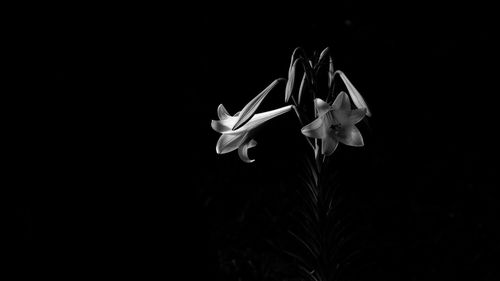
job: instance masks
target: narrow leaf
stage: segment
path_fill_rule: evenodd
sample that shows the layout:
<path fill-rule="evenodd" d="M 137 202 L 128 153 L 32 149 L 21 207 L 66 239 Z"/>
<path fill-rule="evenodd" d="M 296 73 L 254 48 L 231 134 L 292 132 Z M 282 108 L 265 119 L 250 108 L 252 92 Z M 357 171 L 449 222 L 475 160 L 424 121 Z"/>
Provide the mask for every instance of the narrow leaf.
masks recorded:
<path fill-rule="evenodd" d="M 280 78 L 274 81 L 265 89 L 253 99 L 242 109 L 238 120 L 232 129 L 232 130 L 236 130 L 237 129 L 243 125 L 249 120 L 251 119 L 260 105 L 263 100 L 267 95 L 280 81 L 284 80 L 286 79 Z"/>
<path fill-rule="evenodd" d="M 299 268 L 306 274 L 307 278 L 308 278 L 312 281 L 321 281 L 314 276 L 315 270 L 310 271 L 308 270 L 304 267 L 300 265 L 299 264 Z"/>
<path fill-rule="evenodd" d="M 304 245 L 307 249 L 312 255 L 313 257 L 317 257 L 319 254 L 318 250 L 316 249 L 313 250 L 310 245 L 297 235 L 291 231 L 288 231 L 291 235 Z"/>
<path fill-rule="evenodd" d="M 303 264 L 307 266 L 310 266 L 310 264 L 299 256 L 298 255 L 286 250 L 283 250 L 284 253 L 297 260 Z"/>

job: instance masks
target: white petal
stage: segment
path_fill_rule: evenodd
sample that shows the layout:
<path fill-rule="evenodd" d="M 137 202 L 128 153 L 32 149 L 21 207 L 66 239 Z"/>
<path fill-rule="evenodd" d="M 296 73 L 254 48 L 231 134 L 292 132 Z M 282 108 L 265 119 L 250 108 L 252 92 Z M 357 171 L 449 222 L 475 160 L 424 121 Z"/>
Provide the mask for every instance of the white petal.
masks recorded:
<path fill-rule="evenodd" d="M 219 120 L 212 120 L 211 125 L 212 128 L 216 131 L 220 133 L 225 133 L 233 130 L 231 129 L 234 125 L 236 123 L 237 119 L 236 117 L 230 117 L 232 116 Z"/>
<path fill-rule="evenodd" d="M 227 119 L 225 118 L 231 117 L 225 108 L 221 103 L 218 107 L 217 111 L 219 119 L 222 120 Z"/>
<path fill-rule="evenodd" d="M 323 122 L 323 118 L 318 118 L 313 121 L 307 125 L 302 128 L 301 131 L 305 136 L 313 138 L 322 139 L 327 137 L 327 133 L 326 130 L 327 128 Z"/>
<path fill-rule="evenodd" d="M 331 110 L 331 106 L 327 103 L 321 99 L 320 98 L 316 98 L 314 101 L 316 108 L 318 112 L 318 115 L 321 116 L 325 114 L 330 110 Z"/>
<path fill-rule="evenodd" d="M 332 105 L 332 108 L 336 110 L 340 110 L 347 111 L 351 110 L 350 100 L 349 99 L 348 95 L 344 92 L 342 90 L 342 92 L 338 94 L 335 100 Z"/>
<path fill-rule="evenodd" d="M 371 117 L 371 113 L 366 103 L 363 98 L 358 91 L 353 85 L 342 71 L 338 70 L 337 71 L 337 72 L 340 76 L 347 88 L 348 92 L 357 108 L 364 108 L 368 109 L 366 115 Z"/>
<path fill-rule="evenodd" d="M 335 139 L 331 137 L 328 137 L 322 140 L 322 154 L 329 156 L 335 151 L 337 147 L 339 142 Z"/>
<path fill-rule="evenodd" d="M 366 108 L 360 108 L 362 109 L 358 109 L 352 110 L 349 114 L 349 123 L 352 125 L 356 124 L 362 120 L 365 117 L 367 110 Z"/>
<path fill-rule="evenodd" d="M 216 145 L 216 152 L 219 154 L 223 154 L 228 153 L 237 149 L 245 139 L 248 135 L 245 133 L 242 133 L 238 134 L 223 134 L 219 139 Z"/>
<path fill-rule="evenodd" d="M 342 110 L 335 110 L 331 111 L 333 112 L 334 119 L 344 126 L 351 126 L 356 124 L 362 120 L 366 114 L 366 108 L 361 108 L 363 109 L 356 109 L 348 111 Z"/>
<path fill-rule="evenodd" d="M 241 160 L 247 163 L 250 163 L 255 161 L 254 159 L 250 159 L 248 155 L 248 149 L 256 146 L 257 144 L 257 142 L 253 139 L 248 142 L 241 145 L 238 149 L 238 153 Z"/>
<path fill-rule="evenodd" d="M 346 127 L 341 131 L 336 134 L 337 139 L 341 142 L 346 145 L 358 147 L 365 145 L 361 134 L 359 130 L 356 126 L 352 126 Z"/>
<path fill-rule="evenodd" d="M 244 126 L 237 130 L 235 131 L 245 130 L 249 130 L 253 129 L 269 120 L 285 113 L 291 110 L 293 108 L 292 104 L 287 106 L 283 107 L 273 110 L 257 114 L 256 114 L 252 117 L 250 121 L 247 122 Z"/>
<path fill-rule="evenodd" d="M 247 104 L 242 110 L 238 120 L 232 129 L 235 130 L 242 126 L 244 124 L 249 120 L 250 120 L 255 112 L 256 111 L 263 100 L 272 89 L 276 86 L 278 82 L 283 80 L 285 80 L 281 78 L 274 81 L 265 89 Z"/>

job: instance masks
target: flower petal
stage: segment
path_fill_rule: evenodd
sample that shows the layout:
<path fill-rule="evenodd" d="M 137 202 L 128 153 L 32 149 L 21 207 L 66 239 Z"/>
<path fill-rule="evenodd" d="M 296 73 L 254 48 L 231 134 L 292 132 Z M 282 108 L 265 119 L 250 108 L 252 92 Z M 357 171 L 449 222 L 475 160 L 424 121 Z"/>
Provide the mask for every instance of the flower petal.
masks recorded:
<path fill-rule="evenodd" d="M 346 145 L 353 146 L 357 147 L 364 146 L 364 142 L 361 134 L 359 130 L 356 126 L 352 125 L 352 126 L 345 127 L 340 131 L 336 135 L 337 139 L 341 142 Z"/>
<path fill-rule="evenodd" d="M 343 126 L 351 126 L 356 124 L 363 119 L 366 114 L 366 108 L 361 108 L 363 109 L 348 110 L 350 111 L 342 110 L 332 110 L 331 113 L 333 114 L 328 114 L 327 118 L 331 118 L 333 115 L 333 119 L 337 121 L 336 122 L 341 124 Z"/>
<path fill-rule="evenodd" d="M 238 154 L 241 160 L 247 163 L 250 163 L 255 161 L 254 159 L 250 159 L 248 155 L 248 149 L 256 146 L 257 144 L 257 142 L 253 139 L 248 142 L 241 145 L 238 149 Z"/>
<path fill-rule="evenodd" d="M 285 113 L 291 110 L 293 108 L 292 104 L 287 106 L 283 107 L 273 110 L 256 114 L 252 117 L 250 121 L 247 122 L 244 126 L 237 130 L 237 131 L 244 130 L 248 130 L 246 131 L 253 129 L 269 120 Z"/>
<path fill-rule="evenodd" d="M 242 126 L 243 125 L 249 120 L 253 117 L 253 115 L 263 100 L 272 89 L 276 86 L 279 81 L 284 80 L 283 78 L 279 78 L 274 81 L 265 89 L 247 104 L 242 110 L 240 114 L 239 119 L 233 127 L 232 129 L 235 130 Z"/>
<path fill-rule="evenodd" d="M 331 137 L 328 137 L 322 140 L 322 154 L 329 156 L 335 151 L 337 147 L 339 142 L 335 139 Z"/>
<path fill-rule="evenodd" d="M 246 133 L 242 133 L 238 134 L 223 134 L 219 139 L 216 145 L 216 152 L 219 154 L 223 154 L 231 152 L 237 149 L 246 138 L 248 134 Z"/>
<path fill-rule="evenodd" d="M 218 116 L 220 120 L 223 120 L 229 117 L 231 117 L 225 108 L 221 103 L 218 107 L 217 112 Z"/>
<path fill-rule="evenodd" d="M 365 116 L 367 111 L 367 109 L 365 108 L 359 108 L 361 109 L 356 109 L 351 111 L 349 114 L 349 123 L 352 125 L 354 125 L 361 121 Z"/>
<path fill-rule="evenodd" d="M 366 103 L 363 98 L 358 91 L 353 85 L 342 71 L 338 70 L 335 72 L 338 73 L 343 81 L 347 88 L 348 92 L 357 108 L 364 108 L 368 109 L 366 115 L 371 117 L 371 113 Z"/>
<path fill-rule="evenodd" d="M 233 130 L 230 128 L 232 128 L 236 122 L 238 118 L 230 116 L 221 120 L 212 120 L 211 125 L 212 128 L 216 131 L 220 133 L 225 133 Z"/>
<path fill-rule="evenodd" d="M 322 116 L 325 114 L 330 110 L 331 110 L 331 106 L 327 103 L 321 99 L 320 98 L 316 98 L 314 101 L 316 109 L 318 112 L 318 116 Z"/>
<path fill-rule="evenodd" d="M 301 131 L 305 136 L 313 138 L 322 139 L 327 137 L 327 133 L 326 129 L 327 129 L 323 121 L 323 118 L 318 118 L 313 121 L 307 125 L 302 128 Z"/>
<path fill-rule="evenodd" d="M 335 100 L 332 105 L 332 107 L 334 110 L 338 110 L 347 111 L 351 110 L 350 100 L 349 99 L 348 95 L 344 92 L 342 90 L 342 92 L 338 94 Z"/>

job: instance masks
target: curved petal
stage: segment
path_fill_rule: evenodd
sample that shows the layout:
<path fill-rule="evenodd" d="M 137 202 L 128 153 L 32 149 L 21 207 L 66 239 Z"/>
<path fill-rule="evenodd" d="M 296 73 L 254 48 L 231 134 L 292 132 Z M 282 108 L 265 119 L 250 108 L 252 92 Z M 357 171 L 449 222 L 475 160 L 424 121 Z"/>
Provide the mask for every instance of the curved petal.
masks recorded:
<path fill-rule="evenodd" d="M 231 117 L 224 118 L 223 120 L 212 120 L 211 125 L 212 129 L 220 133 L 226 133 L 232 131 L 231 128 L 233 127 L 237 120 L 237 118 L 233 117 L 229 116 Z"/>
<path fill-rule="evenodd" d="M 305 136 L 313 138 L 322 139 L 327 137 L 327 133 L 326 129 L 327 129 L 324 123 L 322 118 L 318 118 L 313 121 L 307 125 L 302 128 L 301 131 Z"/>
<path fill-rule="evenodd" d="M 231 152 L 237 149 L 245 139 L 246 139 L 247 135 L 246 133 L 242 133 L 240 134 L 223 134 L 219 139 L 216 145 L 216 152 L 219 154 L 223 154 Z"/>
<path fill-rule="evenodd" d="M 317 98 L 314 100 L 315 106 L 318 112 L 318 116 L 321 116 L 325 114 L 330 110 L 331 110 L 331 106 L 327 103 L 321 99 L 319 98 Z"/>
<path fill-rule="evenodd" d="M 352 125 L 353 126 L 344 127 L 342 131 L 338 131 L 337 135 L 336 133 L 336 138 L 341 142 L 346 145 L 353 146 L 357 147 L 364 146 L 364 142 L 361 134 L 359 130 L 356 126 Z"/>
<path fill-rule="evenodd" d="M 339 142 L 335 139 L 331 137 L 328 137 L 322 140 L 322 154 L 329 156 L 335 151 L 337 147 Z"/>
<path fill-rule="evenodd" d="M 238 154 L 241 160 L 247 163 L 250 163 L 255 161 L 254 159 L 250 159 L 248 155 L 248 149 L 251 148 L 255 147 L 257 144 L 257 142 L 253 139 L 248 142 L 241 145 L 238 149 Z"/>
<path fill-rule="evenodd" d="M 351 110 L 350 100 L 349 99 L 348 95 L 344 92 L 342 90 L 342 92 L 338 94 L 335 100 L 332 105 L 332 108 L 336 110 L 342 110 L 346 111 Z"/>
<path fill-rule="evenodd" d="M 250 130 L 270 120 L 291 110 L 293 108 L 292 104 L 287 106 L 283 107 L 273 110 L 256 114 L 252 117 L 250 121 L 247 122 L 244 126 L 237 130 L 237 131 L 244 130 Z"/>
<path fill-rule="evenodd" d="M 280 78 L 275 80 L 270 84 L 270 85 L 254 98 L 242 109 L 238 120 L 232 129 L 235 130 L 244 125 L 247 121 L 251 119 L 263 100 L 268 94 L 280 81 L 284 80 L 286 79 Z"/>
<path fill-rule="evenodd" d="M 231 117 L 228 112 L 222 104 L 221 103 L 218 107 L 217 112 L 219 119 L 221 120 L 228 119 L 226 118 Z"/>
<path fill-rule="evenodd" d="M 367 112 L 367 109 L 365 108 L 359 108 L 361 109 L 356 109 L 351 111 L 349 114 L 349 123 L 352 125 L 356 124 L 362 120 L 365 116 Z"/>
<path fill-rule="evenodd" d="M 353 85 L 342 71 L 338 70 L 337 71 L 337 72 L 340 76 L 346 86 L 347 89 L 353 101 L 357 108 L 364 108 L 368 109 L 366 115 L 370 117 L 371 113 L 366 103 L 363 98 L 360 94 L 359 92 Z"/>
<path fill-rule="evenodd" d="M 349 111 L 338 110 L 334 110 L 332 111 L 335 119 L 336 120 L 341 124 L 344 126 L 351 126 L 356 124 L 363 119 L 366 114 L 366 108 L 361 108 L 363 109 L 357 109 Z"/>

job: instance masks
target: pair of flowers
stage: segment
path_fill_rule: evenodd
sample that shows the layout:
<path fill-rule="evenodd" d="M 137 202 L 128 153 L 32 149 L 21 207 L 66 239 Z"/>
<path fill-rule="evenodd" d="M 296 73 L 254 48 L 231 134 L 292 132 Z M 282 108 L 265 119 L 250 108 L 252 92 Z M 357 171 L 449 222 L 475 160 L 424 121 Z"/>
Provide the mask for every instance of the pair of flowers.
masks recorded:
<path fill-rule="evenodd" d="M 371 116 L 370 112 L 363 98 L 348 79 L 343 72 L 337 71 L 346 86 L 349 96 L 344 92 L 339 93 L 331 105 L 319 98 L 315 98 L 314 102 L 316 113 L 316 119 L 302 128 L 301 132 L 307 137 L 313 138 L 321 140 L 321 154 L 329 156 L 334 152 L 340 142 L 346 145 L 359 147 L 364 145 L 363 139 L 359 130 L 355 125 L 363 119 L 366 115 Z M 266 122 L 293 109 L 295 105 L 289 105 L 270 111 L 254 114 L 263 100 L 278 83 L 285 79 L 277 79 L 252 100 L 239 112 L 232 117 L 221 103 L 217 109 L 219 120 L 212 120 L 211 126 L 216 131 L 222 134 L 219 139 L 216 146 L 216 153 L 223 154 L 238 150 L 239 157 L 245 162 L 250 163 L 254 161 L 248 157 L 248 149 L 256 146 L 257 142 L 253 138 L 255 129 Z M 351 110 L 350 96 L 357 108 Z M 287 93 L 289 92 L 288 85 L 287 87 Z"/>

